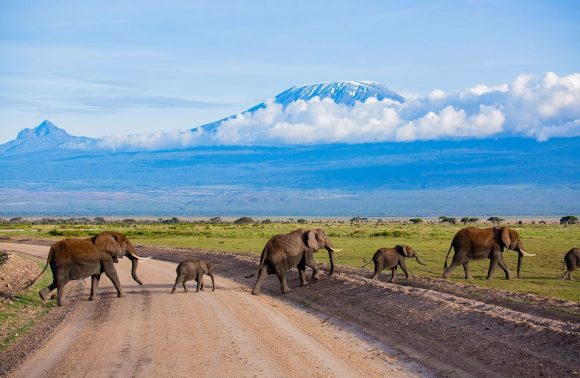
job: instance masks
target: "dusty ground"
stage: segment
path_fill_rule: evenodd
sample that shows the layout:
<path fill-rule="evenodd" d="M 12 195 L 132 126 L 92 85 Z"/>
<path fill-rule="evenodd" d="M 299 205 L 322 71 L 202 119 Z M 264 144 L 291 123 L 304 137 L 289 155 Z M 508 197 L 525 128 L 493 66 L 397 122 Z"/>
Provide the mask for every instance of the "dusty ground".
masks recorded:
<path fill-rule="evenodd" d="M 273 275 L 267 279 L 261 297 L 250 296 L 249 291 L 254 281 L 243 277 L 257 268 L 257 258 L 199 251 L 139 247 L 140 254 L 174 262 L 193 257 L 206 258 L 216 263 L 217 287 L 215 292 L 169 294 L 175 277 L 175 263 L 152 260 L 139 266 L 139 275 L 146 284 L 138 287 L 130 278 L 128 261 L 122 261 L 117 267 L 128 296 L 117 300 L 107 278 L 102 279 L 101 299 L 95 303 L 81 301 L 74 313 L 36 353 L 29 353 L 24 363 L 14 372 L 15 376 L 141 375 L 208 376 L 391 376 L 404 375 L 471 376 L 580 376 L 580 316 L 577 303 L 545 300 L 502 292 L 480 290 L 439 280 L 416 280 L 397 285 L 367 279 L 368 272 L 341 268 L 338 273 L 302 288 L 298 287 L 297 272 L 291 272 L 289 283 L 295 291 L 281 297 L 277 280 Z M 11 246 L 34 253 L 31 246 Z"/>

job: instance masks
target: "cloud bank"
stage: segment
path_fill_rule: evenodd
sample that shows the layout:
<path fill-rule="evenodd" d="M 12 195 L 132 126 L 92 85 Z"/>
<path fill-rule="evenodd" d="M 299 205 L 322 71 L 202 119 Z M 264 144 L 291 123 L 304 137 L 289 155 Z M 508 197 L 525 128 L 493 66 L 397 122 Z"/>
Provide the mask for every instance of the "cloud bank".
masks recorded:
<path fill-rule="evenodd" d="M 468 89 L 449 94 L 437 89 L 423 96 L 407 96 L 404 103 L 387 100 L 379 101 L 372 98 L 363 103 L 358 102 L 352 107 L 336 104 L 332 100 L 315 98 L 307 101 L 299 100 L 285 107 L 270 100 L 266 101 L 266 107 L 251 113 L 243 113 L 223 122 L 215 133 L 202 130 L 160 132 L 143 135 L 113 136 L 104 138 L 100 143 L 105 147 L 169 148 L 202 145 L 279 145 L 341 143 L 406 142 L 424 140 L 461 139 L 513 136 L 532 138 L 542 142 L 554 137 L 569 137 L 580 136 L 580 72 L 564 76 L 549 72 L 537 79 L 531 75 L 519 75 L 512 83 L 493 86 L 480 84 Z"/>

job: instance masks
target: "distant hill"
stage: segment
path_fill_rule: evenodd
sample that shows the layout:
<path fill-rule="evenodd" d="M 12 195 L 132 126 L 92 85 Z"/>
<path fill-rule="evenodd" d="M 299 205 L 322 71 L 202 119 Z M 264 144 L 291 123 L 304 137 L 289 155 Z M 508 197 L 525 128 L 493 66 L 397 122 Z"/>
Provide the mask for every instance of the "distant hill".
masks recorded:
<path fill-rule="evenodd" d="M 57 127 L 49 121 L 45 120 L 36 127 L 32 129 L 28 128 L 24 129 L 18 133 L 16 139 L 0 145 L 0 155 L 13 154 L 27 154 L 52 150 L 66 150 L 75 149 L 81 146 L 85 146 L 93 143 L 95 139 L 83 137 L 72 136 L 62 129 Z"/>

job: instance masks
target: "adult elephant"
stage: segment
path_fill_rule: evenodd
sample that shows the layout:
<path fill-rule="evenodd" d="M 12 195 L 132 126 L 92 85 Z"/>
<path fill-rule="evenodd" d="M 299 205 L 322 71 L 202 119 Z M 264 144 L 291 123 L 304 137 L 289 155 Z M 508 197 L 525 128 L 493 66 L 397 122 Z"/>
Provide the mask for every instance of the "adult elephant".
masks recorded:
<path fill-rule="evenodd" d="M 139 285 L 143 285 L 136 273 L 138 261 L 148 259 L 137 256 L 135 249 L 125 235 L 117 232 L 104 232 L 91 238 L 85 239 L 76 239 L 68 238 L 55 243 L 51 246 L 45 267 L 30 285 L 37 281 L 46 269 L 50 265 L 53 276 L 53 283 L 39 291 L 39 296 L 46 301 L 53 290 L 57 288 L 57 301 L 59 306 L 64 305 L 64 287 L 68 281 L 92 277 L 90 301 L 96 299 L 96 292 L 100 278 L 103 272 L 107 275 L 117 290 L 119 297 L 125 296 L 116 272 L 114 264 L 125 255 L 132 261 L 132 277 Z"/>
<path fill-rule="evenodd" d="M 326 234 L 321 229 L 305 230 L 299 229 L 287 234 L 282 234 L 274 236 L 266 243 L 261 255 L 257 279 L 252 291 L 252 295 L 259 295 L 261 286 L 265 278 L 270 274 L 276 274 L 280 280 L 281 290 L 283 294 L 293 291 L 288 286 L 286 280 L 286 274 L 292 267 L 297 266 L 302 287 L 307 284 L 305 276 L 306 265 L 313 269 L 313 273 L 312 278 L 316 280 L 320 279 L 320 272 L 313 257 L 313 252 L 323 248 L 328 251 L 330 262 L 330 270 L 328 274 L 332 275 L 334 271 L 334 252 L 339 250 L 335 250 Z M 248 278 L 253 277 L 254 274 L 245 277 Z"/>
<path fill-rule="evenodd" d="M 505 248 L 518 252 L 517 276 L 520 277 L 521 265 L 523 256 L 535 256 L 535 254 L 529 254 L 524 251 L 523 244 L 516 231 L 507 227 L 495 227 L 483 229 L 472 227 L 462 229 L 456 233 L 454 237 L 446 257 L 443 276 L 447 278 L 452 270 L 459 265 L 463 265 L 466 279 L 472 278 L 469 268 L 469 261 L 490 258 L 490 263 L 487 280 L 490 280 L 497 265 L 501 267 L 505 273 L 506 279 L 510 279 L 510 273 L 502 257 L 502 253 Z M 447 260 L 452 247 L 454 250 L 454 254 L 451 265 L 447 268 Z"/>

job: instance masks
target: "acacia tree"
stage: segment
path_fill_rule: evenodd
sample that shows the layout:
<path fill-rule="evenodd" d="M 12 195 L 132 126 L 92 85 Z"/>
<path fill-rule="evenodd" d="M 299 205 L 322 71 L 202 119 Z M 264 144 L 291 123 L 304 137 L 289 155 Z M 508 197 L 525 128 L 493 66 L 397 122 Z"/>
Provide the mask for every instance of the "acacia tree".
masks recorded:
<path fill-rule="evenodd" d="M 496 216 L 494 216 L 487 218 L 487 221 L 491 222 L 493 224 L 499 224 L 504 221 L 506 220 Z"/>
<path fill-rule="evenodd" d="M 440 223 L 444 223 L 455 224 L 457 223 L 457 218 L 450 217 L 444 216 L 440 216 L 439 219 Z"/>
<path fill-rule="evenodd" d="M 425 221 L 421 218 L 413 218 L 408 221 L 414 224 L 424 223 L 423 222 Z"/>
<path fill-rule="evenodd" d="M 565 216 L 560 219 L 560 224 L 574 224 L 578 223 L 579 220 L 577 216 L 569 215 L 567 216 Z"/>

